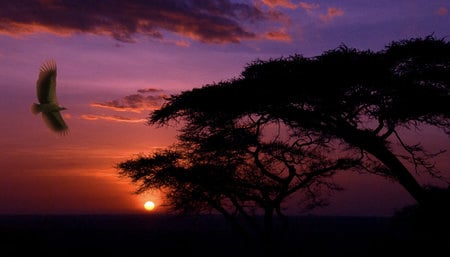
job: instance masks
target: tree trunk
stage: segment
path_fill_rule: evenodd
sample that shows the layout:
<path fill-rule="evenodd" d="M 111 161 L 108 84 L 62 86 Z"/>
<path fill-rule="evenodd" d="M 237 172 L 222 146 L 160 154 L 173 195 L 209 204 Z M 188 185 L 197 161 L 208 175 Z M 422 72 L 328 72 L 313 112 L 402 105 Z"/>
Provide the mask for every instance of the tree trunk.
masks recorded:
<path fill-rule="evenodd" d="M 355 129 L 352 133 L 346 133 L 347 135 L 344 139 L 348 142 L 366 151 L 374 156 L 387 167 L 388 167 L 396 179 L 409 193 L 419 204 L 423 204 L 425 200 L 425 193 L 423 188 L 409 171 L 393 152 L 388 149 L 385 141 L 368 131 L 363 131 Z"/>
<path fill-rule="evenodd" d="M 269 257 L 274 256 L 274 251 L 273 230 L 273 208 L 269 208 L 265 210 L 265 211 L 263 219 L 264 225 L 264 229 L 262 242 L 264 247 L 264 256 L 265 256 Z"/>

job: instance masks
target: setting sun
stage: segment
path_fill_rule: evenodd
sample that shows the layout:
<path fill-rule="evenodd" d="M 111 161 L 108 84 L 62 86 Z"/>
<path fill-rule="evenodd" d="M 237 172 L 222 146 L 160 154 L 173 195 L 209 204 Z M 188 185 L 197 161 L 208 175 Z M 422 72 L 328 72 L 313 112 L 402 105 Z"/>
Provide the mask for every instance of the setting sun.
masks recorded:
<path fill-rule="evenodd" d="M 146 203 L 145 201 L 144 208 L 148 211 L 150 211 L 154 209 L 155 207 L 155 205 L 153 201 L 147 201 Z"/>

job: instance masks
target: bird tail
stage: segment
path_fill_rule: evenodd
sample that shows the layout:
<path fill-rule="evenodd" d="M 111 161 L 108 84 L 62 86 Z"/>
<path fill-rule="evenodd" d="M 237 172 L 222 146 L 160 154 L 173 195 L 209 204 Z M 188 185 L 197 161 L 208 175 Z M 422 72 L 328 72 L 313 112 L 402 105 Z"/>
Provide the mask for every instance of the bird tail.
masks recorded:
<path fill-rule="evenodd" d="M 40 107 L 38 104 L 34 103 L 33 103 L 31 107 L 31 112 L 34 114 L 39 114 L 37 113 L 41 112 Z"/>

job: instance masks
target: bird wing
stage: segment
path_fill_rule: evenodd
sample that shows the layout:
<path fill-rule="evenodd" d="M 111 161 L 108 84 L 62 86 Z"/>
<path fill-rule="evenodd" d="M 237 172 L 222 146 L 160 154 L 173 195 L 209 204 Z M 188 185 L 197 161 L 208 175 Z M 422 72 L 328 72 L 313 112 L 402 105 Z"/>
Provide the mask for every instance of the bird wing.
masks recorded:
<path fill-rule="evenodd" d="M 59 111 L 53 111 L 49 112 L 43 112 L 42 115 L 44 121 L 49 128 L 54 131 L 59 133 L 66 134 L 68 131 L 68 127 L 61 115 Z"/>
<path fill-rule="evenodd" d="M 37 89 L 37 97 L 40 103 L 57 103 L 56 92 L 56 63 L 54 60 L 50 60 L 43 63 L 41 67 L 38 79 L 36 83 Z"/>

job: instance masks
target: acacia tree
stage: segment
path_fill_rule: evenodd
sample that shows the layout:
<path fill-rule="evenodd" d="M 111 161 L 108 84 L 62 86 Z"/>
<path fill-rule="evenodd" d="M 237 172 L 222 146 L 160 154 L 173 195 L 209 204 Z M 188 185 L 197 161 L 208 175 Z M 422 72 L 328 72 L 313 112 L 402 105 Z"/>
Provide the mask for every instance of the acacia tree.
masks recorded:
<path fill-rule="evenodd" d="M 235 120 L 248 115 L 261 115 L 290 127 L 299 139 L 306 131 L 319 135 L 330 149 L 337 143 L 346 146 L 338 150 L 358 152 L 360 162 L 354 162 L 366 171 L 390 178 L 400 183 L 421 206 L 433 203 L 434 194 L 429 192 L 426 185 L 419 184 L 414 174 L 418 172 L 442 179 L 440 171 L 435 169 L 432 160 L 436 155 L 445 152 L 431 153 L 423 148 L 419 141 L 407 144 L 401 131 L 409 130 L 425 125 L 440 128 L 450 136 L 450 94 L 449 90 L 450 74 L 450 43 L 432 36 L 392 42 L 379 52 L 367 50 L 361 51 L 344 45 L 315 57 L 309 58 L 298 55 L 265 61 L 257 60 L 247 66 L 239 77 L 208 85 L 172 96 L 162 108 L 152 113 L 149 119 L 149 124 L 167 124 L 170 120 L 183 119 L 195 124 L 219 124 L 225 120 Z M 391 147 L 398 142 L 403 151 Z"/>
<path fill-rule="evenodd" d="M 292 129 L 263 115 L 247 115 L 231 120 L 215 116 L 216 122 L 206 119 L 200 123 L 198 119 L 186 120 L 178 136 L 178 142 L 168 149 L 156 152 L 147 156 L 141 156 L 118 164 L 119 174 L 130 179 L 138 185 L 137 194 L 154 189 L 163 191 L 167 198 L 167 204 L 174 213 L 221 213 L 243 236 L 256 236 L 264 241 L 266 246 L 270 246 L 273 238 L 274 230 L 273 217 L 275 213 L 281 218 L 281 223 L 285 225 L 284 212 L 289 198 L 295 195 L 296 202 L 304 208 L 312 208 L 326 204 L 327 192 L 340 189 L 328 179 L 338 170 L 343 170 L 354 166 L 356 160 L 342 156 L 327 155 L 329 150 L 322 138 L 307 130 L 301 137 L 293 135 Z M 263 221 L 259 222 L 258 214 L 263 214 Z"/>

